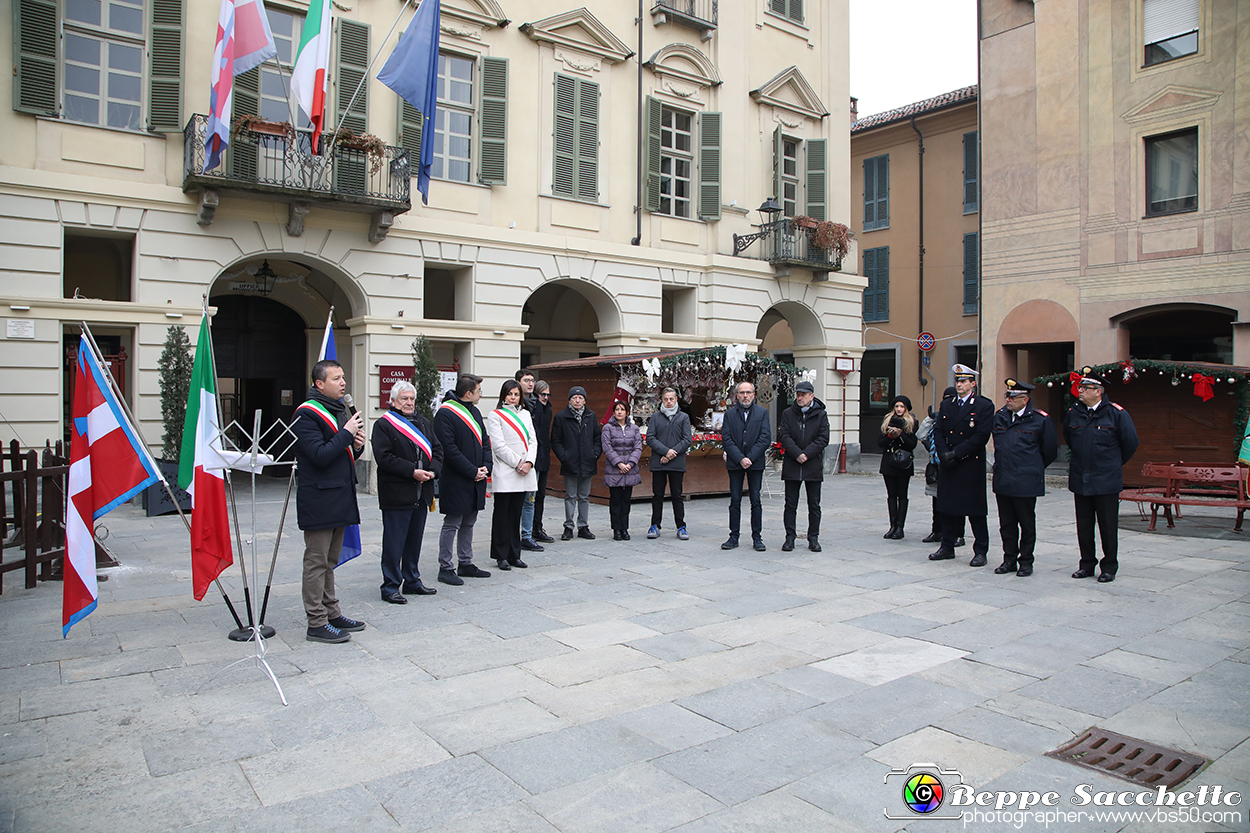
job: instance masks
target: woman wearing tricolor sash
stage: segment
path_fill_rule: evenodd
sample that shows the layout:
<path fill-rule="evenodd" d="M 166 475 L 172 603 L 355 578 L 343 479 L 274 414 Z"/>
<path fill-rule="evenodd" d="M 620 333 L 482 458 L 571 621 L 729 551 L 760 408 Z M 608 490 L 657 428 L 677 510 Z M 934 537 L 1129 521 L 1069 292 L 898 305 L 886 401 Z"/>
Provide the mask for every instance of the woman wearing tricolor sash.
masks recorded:
<path fill-rule="evenodd" d="M 373 424 L 372 449 L 378 469 L 378 499 L 383 521 L 381 564 L 382 577 L 381 600 L 393 604 L 407 604 L 406 595 L 433 595 L 438 591 L 422 584 L 418 564 L 429 508 L 434 500 L 434 479 L 441 473 L 443 453 L 429 422 L 415 411 L 416 388 L 408 381 L 399 381 L 390 389 L 390 410 Z"/>
<path fill-rule="evenodd" d="M 533 469 L 537 456 L 537 439 L 531 415 L 521 407 L 521 387 L 515 380 L 506 380 L 502 386 L 497 407 L 487 415 L 486 423 L 493 456 L 496 463 L 492 476 L 494 506 L 491 537 L 491 556 L 502 570 L 528 567 L 521 559 L 521 516 L 526 494 L 537 488 L 537 476 Z"/>

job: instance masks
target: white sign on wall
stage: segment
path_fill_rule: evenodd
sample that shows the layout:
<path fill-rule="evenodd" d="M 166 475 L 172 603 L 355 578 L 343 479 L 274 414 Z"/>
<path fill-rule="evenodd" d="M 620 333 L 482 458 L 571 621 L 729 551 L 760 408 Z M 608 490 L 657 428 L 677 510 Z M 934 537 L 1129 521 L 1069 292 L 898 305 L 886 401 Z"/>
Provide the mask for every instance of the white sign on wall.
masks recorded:
<path fill-rule="evenodd" d="M 10 339 L 34 339 L 35 335 L 35 322 L 31 319 L 17 319 L 9 318 L 6 323 L 6 337 Z"/>

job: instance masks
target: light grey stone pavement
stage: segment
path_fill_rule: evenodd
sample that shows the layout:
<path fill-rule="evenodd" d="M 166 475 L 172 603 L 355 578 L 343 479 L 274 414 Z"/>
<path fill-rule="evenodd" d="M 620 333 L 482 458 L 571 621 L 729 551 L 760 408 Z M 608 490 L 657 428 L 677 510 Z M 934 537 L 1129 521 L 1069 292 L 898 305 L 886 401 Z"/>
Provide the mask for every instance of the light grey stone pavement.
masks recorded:
<path fill-rule="evenodd" d="M 129 505 L 105 517 L 109 545 L 122 562 L 100 586 L 100 608 L 61 639 L 59 583 L 25 591 L 11 572 L 0 600 L 0 831 L 453 831 L 457 833 L 970 830 L 1215 831 L 1250 829 L 1250 545 L 1232 530 L 1231 512 L 1187 516 L 1175 530 L 1146 533 L 1133 505 L 1122 506 L 1120 576 L 1109 586 L 1069 578 L 1077 562 L 1071 498 L 1061 485 L 1040 501 L 1036 573 L 1027 579 L 992 574 L 1001 553 L 992 508 L 990 566 L 972 570 L 967 546 L 954 561 L 928 562 L 930 508 L 919 477 L 913 482 L 906 540 L 887 541 L 884 487 L 876 475 L 831 476 L 824 487 L 823 553 L 782 552 L 780 484 L 770 472 L 765 507 L 766 552 L 719 550 L 726 535 L 725 498 L 689 501 L 690 541 L 645 539 L 650 504 L 634 503 L 631 542 L 612 542 L 605 507 L 591 508 L 597 540 L 557 543 L 526 557 L 530 569 L 500 573 L 486 557 L 490 512 L 480 519 L 475 551 L 492 576 L 455 588 L 435 583 L 437 515 L 431 521 L 421 567 L 438 594 L 391 607 L 378 599 L 380 518 L 374 497 L 360 495 L 366 554 L 337 571 L 343 608 L 369 625 L 347 645 L 308 644 L 298 588 L 302 536 L 290 527 L 283 538 L 267 620 L 278 629 L 266 646 L 290 705 L 253 663 L 217 674 L 252 649 L 224 638 L 233 625 L 215 589 L 199 604 L 192 599 L 187 535 L 177 516 L 149 519 Z M 1214 762 L 1183 789 L 1217 785 L 1242 794 L 1240 805 L 1200 808 L 1239 815 L 1197 822 L 1142 816 L 1097 819 L 1069 802 L 1079 784 L 1104 793 L 1136 789 L 1131 784 L 1042 756 L 1093 725 L 1204 755 Z M 1059 791 L 1062 819 L 979 817 L 941 823 L 908 813 L 898 771 L 919 762 L 957 771 L 976 791 Z M 263 480 L 258 495 L 260 567 L 266 572 L 285 481 Z M 222 577 L 236 604 L 243 597 L 237 565 Z M 548 528 L 559 528 L 560 501 L 548 501 Z M 240 517 L 251 517 L 244 487 Z"/>

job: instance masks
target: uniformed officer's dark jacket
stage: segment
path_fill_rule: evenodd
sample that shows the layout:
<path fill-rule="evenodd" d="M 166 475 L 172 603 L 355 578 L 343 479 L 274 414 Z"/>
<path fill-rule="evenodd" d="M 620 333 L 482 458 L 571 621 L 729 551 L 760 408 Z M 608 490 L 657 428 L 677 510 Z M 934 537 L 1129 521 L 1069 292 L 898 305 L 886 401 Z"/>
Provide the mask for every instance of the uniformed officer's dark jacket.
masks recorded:
<path fill-rule="evenodd" d="M 985 483 L 985 449 L 991 434 L 994 412 L 993 402 L 985 397 L 974 394 L 965 405 L 956 398 L 943 401 L 940 406 L 936 424 L 932 434 L 935 450 L 939 456 L 947 452 L 954 453 L 954 459 L 940 464 L 938 479 L 937 511 L 951 515 L 974 516 L 986 515 L 988 510 Z"/>
<path fill-rule="evenodd" d="M 1104 400 L 1095 411 L 1078 401 L 1069 411 L 1064 422 L 1064 438 L 1070 450 L 1069 489 L 1077 494 L 1088 495 L 1117 494 L 1123 489 L 1122 467 L 1135 453 L 1139 443 L 1133 420 L 1122 407 Z"/>
<path fill-rule="evenodd" d="M 992 432 L 995 452 L 993 482 L 993 492 L 1014 497 L 1038 497 L 1045 494 L 1044 472 L 1046 467 L 1056 459 L 1058 451 L 1057 433 L 1053 423 L 1047 414 L 1034 408 L 1030 401 L 1017 415 L 1005 406 L 995 413 Z"/>

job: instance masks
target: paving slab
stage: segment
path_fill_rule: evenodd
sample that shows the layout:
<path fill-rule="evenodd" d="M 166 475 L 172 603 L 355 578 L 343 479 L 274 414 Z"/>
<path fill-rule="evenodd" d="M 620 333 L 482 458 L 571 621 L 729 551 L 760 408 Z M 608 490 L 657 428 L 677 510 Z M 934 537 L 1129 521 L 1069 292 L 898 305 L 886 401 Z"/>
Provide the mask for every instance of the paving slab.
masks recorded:
<path fill-rule="evenodd" d="M 558 829 L 572 833 L 618 833 L 623 830 L 645 833 L 660 833 L 721 808 L 721 804 L 677 778 L 649 763 L 639 763 L 587 778 L 575 784 L 534 796 L 526 802 Z"/>
<path fill-rule="evenodd" d="M 478 754 L 533 795 L 543 793 L 578 782 L 600 773 L 648 760 L 670 751 L 629 728 L 618 720 L 603 720 L 563 729 L 481 750 Z"/>

